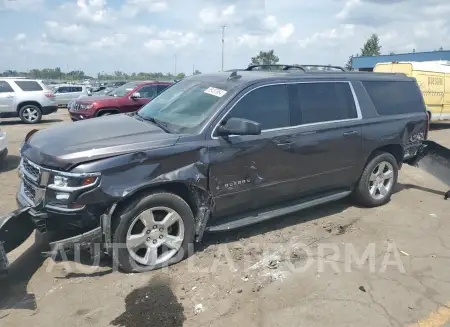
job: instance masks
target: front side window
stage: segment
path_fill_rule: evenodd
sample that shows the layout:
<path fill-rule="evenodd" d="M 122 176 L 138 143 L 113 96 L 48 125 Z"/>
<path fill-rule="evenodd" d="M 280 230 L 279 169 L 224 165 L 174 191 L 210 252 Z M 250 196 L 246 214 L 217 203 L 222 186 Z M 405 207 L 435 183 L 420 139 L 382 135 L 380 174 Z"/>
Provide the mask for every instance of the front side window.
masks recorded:
<path fill-rule="evenodd" d="M 171 85 L 163 84 L 159 84 L 158 86 L 157 84 L 157 88 L 158 92 L 157 93 L 159 94 L 169 87 Z"/>
<path fill-rule="evenodd" d="M 186 79 L 175 84 L 166 90 L 138 111 L 138 115 L 145 119 L 154 119 L 168 125 L 175 131 L 182 133 L 195 133 L 202 125 L 215 111 L 216 106 L 225 96 L 228 90 L 229 85 L 225 85 L 195 80 Z"/>
<path fill-rule="evenodd" d="M 108 94 L 108 95 L 116 97 L 122 97 L 126 95 L 140 85 L 142 83 L 136 82 L 129 82 L 115 89 L 114 90 L 114 91 Z"/>
<path fill-rule="evenodd" d="M 72 87 L 71 90 L 73 92 L 81 92 L 82 91 L 82 87 Z"/>
<path fill-rule="evenodd" d="M 144 86 L 138 90 L 136 91 L 140 93 L 141 98 L 152 98 L 156 97 L 157 93 L 157 89 L 156 85 L 146 85 L 148 86 Z"/>
<path fill-rule="evenodd" d="M 280 128 L 289 126 L 289 104 L 286 85 L 272 85 L 256 88 L 239 100 L 227 116 L 224 122 L 228 119 L 233 117 L 238 118 L 242 118 L 254 121 L 260 123 L 263 130 Z"/>
<path fill-rule="evenodd" d="M 21 81 L 17 80 L 16 79 L 15 84 L 19 86 L 21 90 L 26 91 L 42 91 L 43 89 L 39 83 L 35 81 L 32 81 L 22 80 Z"/>
<path fill-rule="evenodd" d="M 7 81 L 0 81 L 0 93 L 7 93 L 14 92 L 14 91 Z"/>
<path fill-rule="evenodd" d="M 69 87 L 59 87 L 56 92 L 57 93 L 68 93 L 69 91 Z"/>

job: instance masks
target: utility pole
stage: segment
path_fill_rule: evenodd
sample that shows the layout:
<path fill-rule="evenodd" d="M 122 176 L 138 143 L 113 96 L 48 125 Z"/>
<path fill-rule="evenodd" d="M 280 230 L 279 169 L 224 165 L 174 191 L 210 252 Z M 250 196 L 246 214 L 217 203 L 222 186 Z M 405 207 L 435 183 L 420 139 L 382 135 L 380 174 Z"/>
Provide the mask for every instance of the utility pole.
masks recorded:
<path fill-rule="evenodd" d="M 222 73 L 224 70 L 224 38 L 225 30 L 226 26 L 224 25 L 221 26 L 222 30 L 222 54 L 221 69 Z"/>
<path fill-rule="evenodd" d="M 174 58 L 174 76 L 177 76 L 177 56 L 175 53 Z"/>

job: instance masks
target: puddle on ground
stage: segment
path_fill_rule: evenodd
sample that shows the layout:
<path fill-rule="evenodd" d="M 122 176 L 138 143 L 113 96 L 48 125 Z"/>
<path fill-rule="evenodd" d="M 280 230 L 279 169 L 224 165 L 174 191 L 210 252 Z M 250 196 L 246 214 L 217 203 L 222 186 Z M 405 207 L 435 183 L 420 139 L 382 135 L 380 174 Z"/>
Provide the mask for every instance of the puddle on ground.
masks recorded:
<path fill-rule="evenodd" d="M 152 279 L 149 285 L 142 288 L 136 289 L 126 296 L 125 301 L 126 307 L 125 312 L 113 320 L 110 324 L 114 326 L 127 327 L 157 326 L 160 327 L 182 327 L 185 320 L 184 309 L 181 303 L 179 303 L 177 298 L 171 289 L 169 280 L 162 278 Z"/>

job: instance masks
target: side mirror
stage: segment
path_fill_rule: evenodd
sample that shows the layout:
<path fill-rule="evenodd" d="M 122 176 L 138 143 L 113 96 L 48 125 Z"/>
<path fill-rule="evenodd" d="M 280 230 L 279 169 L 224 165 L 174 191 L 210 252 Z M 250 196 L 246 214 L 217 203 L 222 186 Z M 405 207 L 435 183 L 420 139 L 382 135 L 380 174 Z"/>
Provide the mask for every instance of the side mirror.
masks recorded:
<path fill-rule="evenodd" d="M 132 94 L 131 97 L 133 99 L 137 99 L 141 98 L 141 94 L 138 92 L 136 92 Z"/>
<path fill-rule="evenodd" d="M 241 118 L 230 118 L 225 124 L 219 127 L 218 132 L 219 136 L 238 135 L 261 135 L 261 126 L 259 123 L 249 120 Z"/>

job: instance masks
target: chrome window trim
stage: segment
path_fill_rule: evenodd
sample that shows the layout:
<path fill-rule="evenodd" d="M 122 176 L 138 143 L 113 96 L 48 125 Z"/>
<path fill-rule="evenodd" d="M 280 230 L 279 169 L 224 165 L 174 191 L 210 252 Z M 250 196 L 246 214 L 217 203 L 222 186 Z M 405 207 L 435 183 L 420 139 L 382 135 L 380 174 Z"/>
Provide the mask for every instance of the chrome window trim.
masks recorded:
<path fill-rule="evenodd" d="M 262 85 L 255 87 L 248 91 L 244 94 L 223 114 L 222 118 L 227 116 L 230 111 L 247 95 L 253 91 L 260 88 L 269 86 L 280 85 L 305 84 L 330 83 L 347 83 L 349 86 L 352 94 L 356 109 L 357 117 L 348 119 L 329 121 L 306 124 L 303 124 L 278 128 L 268 129 L 262 130 L 261 133 L 276 131 L 293 129 L 298 127 L 317 126 L 342 122 L 362 120 L 361 108 L 357 97 L 351 81 L 345 81 L 339 80 L 335 81 L 327 80 L 325 81 L 312 81 L 290 82 L 281 82 Z M 222 120 L 219 120 L 216 124 L 212 130 L 211 135 L 211 139 L 219 139 L 219 137 L 214 135 L 214 134 Z M 229 137 L 237 136 L 235 135 L 230 135 Z"/>

